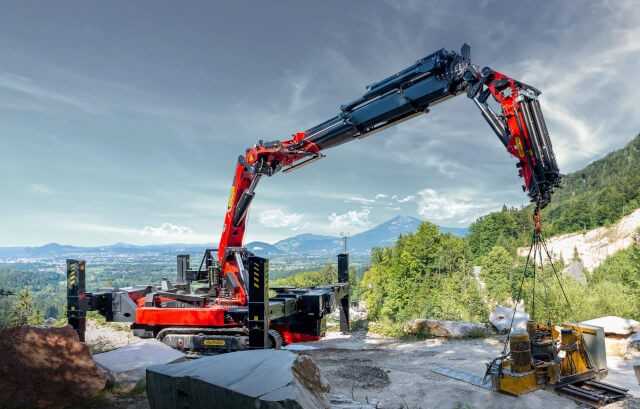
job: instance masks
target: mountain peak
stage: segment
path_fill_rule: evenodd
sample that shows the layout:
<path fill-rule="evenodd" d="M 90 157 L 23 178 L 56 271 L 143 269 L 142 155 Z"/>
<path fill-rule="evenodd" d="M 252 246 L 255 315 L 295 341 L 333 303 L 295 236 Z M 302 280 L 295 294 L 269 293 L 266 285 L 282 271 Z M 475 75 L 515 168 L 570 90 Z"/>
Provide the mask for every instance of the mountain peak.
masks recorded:
<path fill-rule="evenodd" d="M 41 247 L 41 248 L 46 249 L 56 249 L 61 248 L 66 246 L 56 242 L 50 242 L 52 243 L 48 243 L 42 246 Z"/>
<path fill-rule="evenodd" d="M 415 217 L 404 215 L 398 215 L 394 217 L 380 224 L 380 225 L 389 224 L 394 224 L 413 223 L 422 223 L 422 220 L 419 219 Z"/>

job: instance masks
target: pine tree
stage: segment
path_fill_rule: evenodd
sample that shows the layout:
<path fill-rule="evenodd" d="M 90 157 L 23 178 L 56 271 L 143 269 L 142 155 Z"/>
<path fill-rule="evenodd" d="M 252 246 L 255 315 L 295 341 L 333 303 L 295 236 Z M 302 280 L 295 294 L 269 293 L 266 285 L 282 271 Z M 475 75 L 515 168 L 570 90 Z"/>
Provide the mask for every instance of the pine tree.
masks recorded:
<path fill-rule="evenodd" d="M 43 321 L 42 313 L 34 307 L 31 292 L 25 288 L 18 293 L 17 298 L 12 307 L 9 313 L 9 326 L 16 327 L 26 325 L 40 325 Z"/>

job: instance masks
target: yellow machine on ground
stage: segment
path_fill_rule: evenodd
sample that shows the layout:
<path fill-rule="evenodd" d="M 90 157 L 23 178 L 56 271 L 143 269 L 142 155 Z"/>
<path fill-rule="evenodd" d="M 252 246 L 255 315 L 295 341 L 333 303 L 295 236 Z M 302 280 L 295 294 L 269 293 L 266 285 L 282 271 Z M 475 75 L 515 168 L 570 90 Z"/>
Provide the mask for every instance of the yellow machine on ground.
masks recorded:
<path fill-rule="evenodd" d="M 628 397 L 627 390 L 599 381 L 608 374 L 604 330 L 600 327 L 573 323 L 551 324 L 552 317 L 548 317 L 546 325 L 535 321 L 536 282 L 540 280 L 544 291 L 543 301 L 548 302 L 548 288 L 544 280 L 544 272 L 543 251 L 546 257 L 564 297 L 569 312 L 571 306 L 542 234 L 541 229 L 539 208 L 535 209 L 534 216 L 534 229 L 532 244 L 527 257 L 515 303 L 517 305 L 523 300 L 522 296 L 525 282 L 528 278 L 532 280 L 531 309 L 531 320 L 527 322 L 526 328 L 512 328 L 517 308 L 515 306 L 502 353 L 488 364 L 484 377 L 453 368 L 433 367 L 432 372 L 469 383 L 482 388 L 516 396 L 520 396 L 541 389 L 550 389 L 590 407 L 599 407 Z M 527 269 L 531 265 L 532 274 L 527 274 Z"/>
<path fill-rule="evenodd" d="M 490 365 L 487 371 L 493 390 L 517 396 L 543 388 L 553 388 L 559 393 L 594 407 L 598 407 L 627 397 L 627 390 L 598 381 L 607 374 L 604 332 L 602 328 L 580 324 L 566 323 L 556 326 L 541 325 L 529 320 L 526 330 L 514 330 L 509 337 L 509 353 L 495 359 Z"/>
<path fill-rule="evenodd" d="M 571 323 L 552 325 L 550 319 L 546 325 L 531 321 L 527 322 L 526 330 L 510 328 L 505 343 L 503 353 L 489 364 L 484 379 L 490 378 L 492 390 L 518 396 L 543 388 L 551 387 L 559 393 L 594 407 L 598 407 L 627 397 L 627 390 L 601 382 L 600 379 L 607 375 L 607 368 L 604 330 L 600 327 Z M 524 281 L 527 277 L 527 268 L 532 259 L 533 300 L 531 318 L 535 319 L 535 299 L 536 267 L 543 268 L 543 249 L 567 303 L 567 308 L 571 307 L 541 233 L 539 209 L 535 210 L 534 217 L 535 228 L 531 248 L 525 265 L 517 301 L 521 300 Z M 545 292 L 547 288 L 543 281 Z M 538 278 L 543 279 L 541 273 Z"/>

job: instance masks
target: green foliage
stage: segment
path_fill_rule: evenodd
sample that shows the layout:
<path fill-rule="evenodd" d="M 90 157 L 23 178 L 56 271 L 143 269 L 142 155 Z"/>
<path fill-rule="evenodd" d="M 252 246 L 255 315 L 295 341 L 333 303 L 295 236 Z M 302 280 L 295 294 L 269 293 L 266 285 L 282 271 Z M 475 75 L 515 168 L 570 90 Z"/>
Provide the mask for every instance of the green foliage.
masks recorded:
<path fill-rule="evenodd" d="M 591 287 L 597 289 L 596 293 L 602 295 L 598 302 L 609 310 L 614 310 L 623 311 L 626 315 L 618 314 L 614 314 L 640 320 L 640 244 L 638 243 L 629 248 L 618 252 L 604 261 L 599 267 L 595 269 L 591 275 L 589 283 Z"/>
<path fill-rule="evenodd" d="M 619 252 L 608 258 L 597 268 L 593 272 L 590 280 L 594 283 L 599 283 L 605 281 L 610 281 L 622 284 L 636 291 L 640 291 L 640 245 L 634 245 L 629 248 Z"/>
<path fill-rule="evenodd" d="M 299 272 L 285 277 L 270 281 L 270 287 L 286 287 L 286 286 L 302 288 L 306 288 L 330 284 L 338 282 L 337 267 L 333 264 L 328 264 L 320 270 L 316 271 L 309 271 Z M 349 281 L 351 286 L 350 301 L 357 301 L 359 298 L 358 276 L 355 267 L 350 267 L 349 272 Z"/>
<path fill-rule="evenodd" d="M 334 283 L 338 281 L 337 268 L 333 265 L 328 265 L 318 271 L 309 271 L 297 273 L 286 277 L 271 281 L 270 285 L 274 287 L 282 286 L 305 287 L 312 287 L 327 284 Z"/>
<path fill-rule="evenodd" d="M 472 255 L 477 258 L 487 254 L 497 245 L 509 250 L 514 255 L 516 248 L 529 240 L 532 227 L 530 210 L 504 207 L 501 211 L 491 213 L 478 219 L 470 226 L 468 238 L 469 245 Z"/>
<path fill-rule="evenodd" d="M 640 134 L 623 149 L 616 151 L 576 172 L 563 176 L 561 188 L 555 191 L 552 202 L 541 212 L 545 236 L 582 231 L 613 224 L 623 216 L 640 207 Z M 500 211 L 491 213 L 480 218 L 471 225 L 468 239 L 472 254 L 477 258 L 487 254 L 496 245 L 500 245 L 514 254 L 517 247 L 529 244 L 532 226 L 531 217 L 533 206 L 520 209 L 509 209 L 505 207 Z"/>
<path fill-rule="evenodd" d="M 543 213 L 543 217 L 551 223 L 551 230 L 552 234 L 580 231 L 610 224 L 615 222 L 623 216 L 640 207 L 640 143 L 640 135 L 638 135 L 624 148 L 614 152 L 578 171 L 563 177 L 562 188 L 556 191 L 552 202 Z"/>
<path fill-rule="evenodd" d="M 514 265 L 514 260 L 510 253 L 503 247 L 495 245 L 487 255 L 480 258 L 481 271 L 480 276 L 482 280 L 485 284 L 487 293 L 496 304 L 503 304 L 513 298 L 512 289 L 514 286 L 512 281 Z"/>
<path fill-rule="evenodd" d="M 0 328 L 6 327 L 8 325 L 11 308 L 11 302 L 9 296 L 0 296 Z"/>
<path fill-rule="evenodd" d="M 640 318 L 640 307 L 637 296 L 634 296 L 634 290 L 622 283 L 605 280 L 583 284 L 565 276 L 559 277 L 570 304 L 569 308 L 558 282 L 550 268 L 544 270 L 542 280 L 537 281 L 535 308 L 535 318 L 544 322 L 549 319 L 553 322 L 570 321 L 582 321 L 608 315 L 613 315 L 636 319 Z M 524 298 L 527 312 L 533 312 L 533 300 L 532 283 L 530 279 L 526 284 L 524 290 Z M 547 283 L 547 288 L 544 287 L 543 283 Z"/>
<path fill-rule="evenodd" d="M 538 266 L 536 273 L 535 302 L 535 319 L 543 321 L 551 320 L 552 322 L 573 321 L 582 321 L 608 315 L 614 315 L 639 320 L 640 316 L 640 246 L 634 245 L 628 249 L 621 251 L 610 257 L 592 273 L 586 283 L 581 283 L 561 273 L 563 267 L 561 263 L 554 264 L 559 276 L 555 275 L 550 265 L 546 264 L 542 269 Z M 530 267 L 523 288 L 523 296 L 526 310 L 530 313 L 534 314 L 534 300 L 533 275 Z M 514 283 L 520 280 L 523 267 L 522 260 L 518 261 Z M 517 291 L 514 286 L 511 293 L 515 296 Z M 562 290 L 563 288 L 569 303 L 569 307 Z"/>
<path fill-rule="evenodd" d="M 477 283 L 470 273 L 471 269 L 469 248 L 464 240 L 448 234 L 441 234 L 435 225 L 425 222 L 419 228 L 416 233 L 401 236 L 394 247 L 373 250 L 371 267 L 366 271 L 360 286 L 362 297 L 367 305 L 370 319 L 380 321 L 377 325 L 386 328 L 385 333 L 396 333 L 405 320 L 422 317 L 445 319 L 484 320 L 487 312 Z"/>
<path fill-rule="evenodd" d="M 25 325 L 39 325 L 43 323 L 43 316 L 41 312 L 34 307 L 33 300 L 31 293 L 28 289 L 23 289 L 17 294 L 17 298 L 11 307 L 8 318 L 8 326 L 15 327 Z"/>
<path fill-rule="evenodd" d="M 425 318 L 472 321 L 486 321 L 490 307 L 498 303 L 510 304 L 518 296 L 524 268 L 524 259 L 516 257 L 503 246 L 495 245 L 475 260 L 482 266 L 481 277 L 487 290 L 483 293 L 470 273 L 473 259 L 470 242 L 441 233 L 431 223 L 424 223 L 415 234 L 403 235 L 394 247 L 373 250 L 370 269 L 366 272 L 360 285 L 362 296 L 368 307 L 371 330 L 385 335 L 398 336 L 403 335 L 403 323 L 414 318 Z M 562 275 L 563 263 L 554 264 L 557 276 L 549 264 L 536 268 L 535 300 L 535 318 L 543 322 L 549 319 L 554 322 L 587 320 L 607 314 L 640 319 L 640 247 L 636 245 L 610 258 L 592 274 L 588 282 L 583 284 Z M 534 289 L 532 269 L 529 265 L 521 295 L 529 312 L 534 312 Z M 563 288 L 571 306 L 566 303 Z"/>
<path fill-rule="evenodd" d="M 37 263 L 32 263 L 28 264 L 14 264 L 0 265 L 0 288 L 4 288 L 18 293 L 18 289 L 25 289 L 29 291 L 31 295 L 31 301 L 35 309 L 44 314 L 44 318 L 58 318 L 62 315 L 65 308 L 65 288 L 64 277 L 55 271 L 53 266 Z M 0 299 L 0 306 L 4 311 L 0 311 L 0 323 L 8 324 L 8 315 L 12 305 L 18 296 L 9 296 L 3 303 Z"/>

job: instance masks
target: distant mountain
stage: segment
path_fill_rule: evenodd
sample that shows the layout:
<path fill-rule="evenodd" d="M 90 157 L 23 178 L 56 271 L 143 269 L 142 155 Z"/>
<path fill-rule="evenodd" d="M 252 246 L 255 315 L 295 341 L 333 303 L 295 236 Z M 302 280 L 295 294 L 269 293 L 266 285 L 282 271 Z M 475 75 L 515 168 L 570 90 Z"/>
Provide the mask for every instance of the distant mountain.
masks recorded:
<path fill-rule="evenodd" d="M 259 255 L 263 257 L 270 257 L 284 254 L 284 252 L 280 249 L 274 245 L 264 242 L 259 241 L 255 241 L 250 243 L 245 246 L 249 251 L 255 254 Z"/>
<path fill-rule="evenodd" d="M 358 252 L 370 252 L 371 248 L 376 247 L 387 247 L 393 245 L 401 234 L 414 233 L 423 221 L 416 218 L 408 216 L 397 216 L 371 229 L 353 236 L 349 240 L 349 247 L 351 251 Z"/>
<path fill-rule="evenodd" d="M 372 248 L 392 246 L 400 235 L 415 232 L 422 222 L 420 219 L 408 216 L 397 216 L 370 229 L 348 238 L 348 252 L 359 254 L 369 254 Z M 272 245 L 282 254 L 315 256 L 334 255 L 342 250 L 343 242 L 342 237 L 311 234 L 300 234 L 277 242 Z M 465 236 L 468 232 L 468 228 L 458 228 L 440 227 L 441 231 L 459 236 Z M 273 251 L 273 249 L 265 246 L 261 242 L 258 246 Z M 262 256 L 268 254 L 261 251 L 253 251 Z M 252 242 L 246 246 L 250 249 L 256 242 Z"/>
<path fill-rule="evenodd" d="M 177 254 L 200 254 L 206 248 L 215 246 L 203 244 L 181 244 L 137 245 L 125 243 L 120 243 L 104 246 L 83 247 L 51 243 L 43 246 L 29 247 L 0 247 L 0 259 L 31 258 L 63 258 L 96 256 L 135 255 L 156 255 L 173 256 Z M 292 256 L 332 256 L 342 251 L 343 241 L 341 237 L 312 234 L 300 234 L 271 244 L 259 241 L 250 242 L 246 246 L 248 250 L 263 257 Z M 350 253 L 361 255 L 368 255 L 372 248 L 392 246 L 400 235 L 415 232 L 422 222 L 417 218 L 406 216 L 397 216 L 370 229 L 348 238 L 348 249 Z M 468 232 L 466 228 L 458 228 L 440 227 L 441 231 L 459 236 L 465 236 Z"/>
<path fill-rule="evenodd" d="M 155 255 L 198 254 L 208 247 L 207 245 L 175 244 L 151 245 L 137 245 L 122 243 L 104 246 L 95 246 L 83 247 L 79 246 L 63 245 L 56 243 L 50 243 L 42 246 L 8 247 L 0 247 L 0 259 L 31 258 L 29 259 L 85 257 L 89 255 L 111 256 L 120 255 L 142 255 L 146 254 Z"/>
<path fill-rule="evenodd" d="M 340 237 L 311 234 L 301 234 L 277 242 L 273 245 L 285 253 L 292 254 L 335 254 L 340 247 L 343 240 Z"/>

